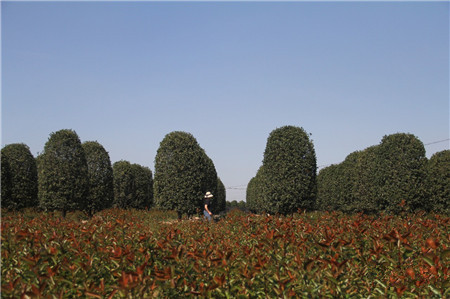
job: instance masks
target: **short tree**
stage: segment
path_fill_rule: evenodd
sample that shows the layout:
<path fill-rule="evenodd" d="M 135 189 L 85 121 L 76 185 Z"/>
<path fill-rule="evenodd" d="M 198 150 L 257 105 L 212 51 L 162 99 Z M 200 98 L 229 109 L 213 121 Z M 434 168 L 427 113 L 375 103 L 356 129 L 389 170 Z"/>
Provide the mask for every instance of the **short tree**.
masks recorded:
<path fill-rule="evenodd" d="M 433 154 L 428 163 L 427 172 L 427 185 L 429 202 L 429 206 L 428 210 L 446 215 L 450 215 L 450 150 L 445 150 Z"/>
<path fill-rule="evenodd" d="M 190 133 L 176 131 L 167 134 L 160 144 L 155 160 L 154 193 L 154 199 L 156 204 L 159 208 L 177 211 L 179 218 L 182 214 L 193 215 L 201 209 L 203 196 L 208 190 L 214 194 L 217 188 L 217 175 L 213 164 L 205 152 L 199 145 L 194 137 Z"/>
<path fill-rule="evenodd" d="M 26 207 L 30 207 L 37 206 L 38 202 L 38 191 L 37 170 L 36 161 L 27 145 L 23 144 L 8 144 L 1 150 L 2 172 L 2 196 L 1 203 L 3 208 L 14 209 L 20 209 Z"/>
<path fill-rule="evenodd" d="M 308 135 L 303 128 L 291 126 L 284 126 L 271 132 L 268 138 L 264 155 L 262 173 L 263 187 L 263 195 L 266 205 L 265 210 L 270 213 L 275 213 L 286 214 L 295 212 L 299 209 L 313 209 L 315 202 L 317 189 L 316 178 L 317 165 L 315 152 L 313 144 L 310 140 Z"/>
<path fill-rule="evenodd" d="M 95 141 L 89 141 L 82 144 L 85 153 L 88 169 L 89 192 L 87 205 L 88 211 L 92 214 L 98 211 L 111 207 L 114 199 L 113 184 L 113 172 L 109 155 L 102 145 Z"/>
<path fill-rule="evenodd" d="M 84 210 L 88 209 L 87 201 L 88 193 L 88 168 L 84 151 L 79 138 L 75 131 L 66 129 L 52 133 L 45 145 L 43 153 L 38 157 L 38 183 L 39 189 L 38 194 L 40 206 L 46 210 L 62 210 L 64 217 L 67 211 L 79 209 Z"/>

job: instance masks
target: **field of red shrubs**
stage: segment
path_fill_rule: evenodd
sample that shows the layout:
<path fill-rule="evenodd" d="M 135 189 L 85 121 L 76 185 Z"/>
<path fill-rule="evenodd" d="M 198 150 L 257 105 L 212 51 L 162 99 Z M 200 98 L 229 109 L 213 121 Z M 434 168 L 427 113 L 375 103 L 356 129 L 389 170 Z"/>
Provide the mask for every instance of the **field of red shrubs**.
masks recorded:
<path fill-rule="evenodd" d="M 381 216 L 349 215 L 337 213 L 298 213 L 291 216 L 260 216 L 233 211 L 216 223 L 208 223 L 201 220 L 175 220 L 176 214 L 171 212 L 110 209 L 99 213 L 90 219 L 79 213 L 70 214 L 64 219 L 57 213 L 28 212 L 19 213 L 3 212 L 1 222 L 1 288 L 2 298 L 29 296 L 50 298 L 85 297 L 89 298 L 202 297 L 227 298 L 267 298 L 296 296 L 327 297 L 407 297 L 440 298 L 450 296 L 450 249 L 449 218 L 437 215 L 417 215 Z"/>

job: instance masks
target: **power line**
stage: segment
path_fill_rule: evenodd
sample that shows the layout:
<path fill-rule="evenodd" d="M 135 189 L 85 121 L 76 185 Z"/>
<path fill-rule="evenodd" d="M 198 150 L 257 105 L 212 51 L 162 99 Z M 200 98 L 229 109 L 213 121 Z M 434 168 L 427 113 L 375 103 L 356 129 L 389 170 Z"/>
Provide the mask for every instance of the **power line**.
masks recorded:
<path fill-rule="evenodd" d="M 449 141 L 450 139 L 450 138 L 449 138 L 442 140 L 429 143 L 423 145 L 425 146 L 433 144 L 441 143 L 447 141 Z"/>

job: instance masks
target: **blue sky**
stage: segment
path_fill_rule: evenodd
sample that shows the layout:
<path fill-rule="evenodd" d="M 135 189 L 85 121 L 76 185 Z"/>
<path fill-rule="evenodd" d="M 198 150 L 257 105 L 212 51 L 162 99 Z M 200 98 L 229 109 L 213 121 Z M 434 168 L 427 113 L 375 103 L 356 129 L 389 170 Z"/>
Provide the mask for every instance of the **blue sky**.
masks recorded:
<path fill-rule="evenodd" d="M 96 140 L 106 148 L 113 163 L 122 159 L 149 167 L 153 172 L 156 152 L 164 136 L 174 130 L 192 133 L 214 162 L 218 173 L 226 187 L 239 187 L 227 190 L 227 200 L 245 200 L 245 187 L 261 165 L 267 137 L 273 129 L 286 125 L 300 126 L 311 133 L 319 166 L 342 162 L 349 153 L 379 143 L 384 135 L 400 132 L 415 134 L 425 144 L 449 138 L 449 2 L 443 2 L 282 2 L 31 2 L 9 2 L 1 1 L 2 81 L 2 145 L 19 142 L 27 144 L 35 156 L 42 151 L 50 133 L 62 129 L 75 129 L 82 142 Z M 427 156 L 450 147 L 448 141 L 426 145 Z"/>

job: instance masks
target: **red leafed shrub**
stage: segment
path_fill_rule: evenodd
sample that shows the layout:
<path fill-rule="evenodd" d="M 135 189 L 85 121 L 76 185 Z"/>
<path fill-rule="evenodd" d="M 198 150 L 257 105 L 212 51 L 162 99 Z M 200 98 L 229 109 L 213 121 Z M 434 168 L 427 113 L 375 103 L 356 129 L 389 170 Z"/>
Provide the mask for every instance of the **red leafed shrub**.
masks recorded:
<path fill-rule="evenodd" d="M 233 211 L 217 223 L 210 223 L 199 220 L 176 221 L 176 212 L 110 209 L 97 213 L 92 219 L 84 219 L 82 214 L 71 213 L 64 219 L 56 213 L 2 213 L 1 226 L 1 253 L 2 257 L 1 280 L 2 297 L 50 297 L 54 296 L 98 298 L 147 297 L 191 297 L 195 296 L 221 298 L 242 296 L 247 297 L 367 297 L 374 294 L 379 297 L 449 297 L 449 280 L 450 238 L 448 234 L 449 218 L 436 215 L 384 216 L 378 217 L 332 213 L 299 213 L 288 216 L 262 216 Z"/>

